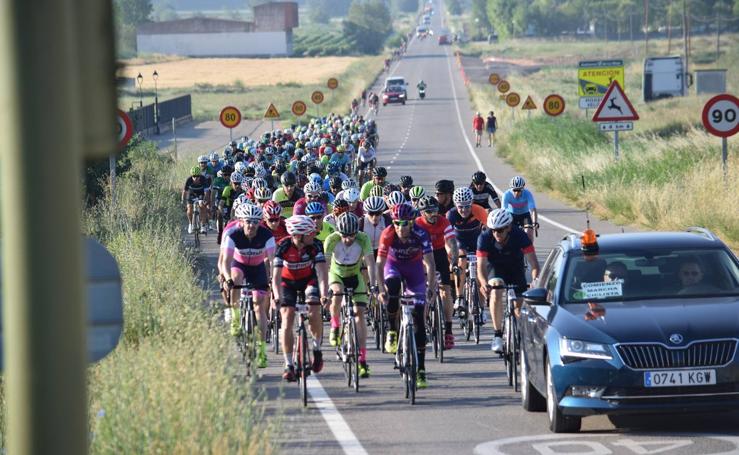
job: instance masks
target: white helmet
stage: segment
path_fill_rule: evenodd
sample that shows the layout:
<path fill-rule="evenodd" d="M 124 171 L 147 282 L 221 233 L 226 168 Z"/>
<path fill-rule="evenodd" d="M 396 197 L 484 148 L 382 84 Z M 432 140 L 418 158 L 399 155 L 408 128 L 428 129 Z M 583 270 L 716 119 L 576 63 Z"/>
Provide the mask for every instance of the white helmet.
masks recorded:
<path fill-rule="evenodd" d="M 264 188 L 268 187 L 267 181 L 265 179 L 261 178 L 254 178 L 251 182 L 251 187 L 256 189 L 259 188 Z"/>
<path fill-rule="evenodd" d="M 512 224 L 513 220 L 511 213 L 504 209 L 495 209 L 489 213 L 487 220 L 487 226 L 491 229 L 501 229 Z"/>
<path fill-rule="evenodd" d="M 466 187 L 459 187 L 454 190 L 453 197 L 453 201 L 455 205 L 464 206 L 470 205 L 473 200 L 473 193 L 470 188 L 465 186 Z"/>
<path fill-rule="evenodd" d="M 352 203 L 358 200 L 360 196 L 360 191 L 356 188 L 350 187 L 350 188 L 343 190 L 342 195 L 343 193 L 343 200 L 344 198 L 347 202 Z"/>
<path fill-rule="evenodd" d="M 387 199 L 387 203 L 390 208 L 394 207 L 396 205 L 401 204 L 406 202 L 405 199 L 404 194 L 399 191 L 394 191 L 389 194 Z"/>
<path fill-rule="evenodd" d="M 243 178 L 242 174 L 238 173 L 239 172 L 235 172 L 231 174 L 230 178 L 230 182 L 233 183 L 241 184 L 243 182 Z"/>
<path fill-rule="evenodd" d="M 310 217 L 303 215 L 294 215 L 286 220 L 286 229 L 289 235 L 300 235 L 309 234 L 316 231 L 316 224 Z"/>
<path fill-rule="evenodd" d="M 254 220 L 259 221 L 262 219 L 263 213 L 262 208 L 257 205 L 249 203 L 244 203 L 239 205 L 237 209 L 235 209 L 235 218 L 242 220 Z"/>
<path fill-rule="evenodd" d="M 520 189 L 524 187 L 526 183 L 523 177 L 521 176 L 516 176 L 511 179 L 510 184 L 510 188 L 515 189 Z"/>
<path fill-rule="evenodd" d="M 388 208 L 383 198 L 378 196 L 369 196 L 363 203 L 363 208 L 365 212 L 383 212 Z"/>
<path fill-rule="evenodd" d="M 343 181 L 341 186 L 343 190 L 345 190 L 351 188 L 358 188 L 358 184 L 353 178 L 349 178 Z"/>
<path fill-rule="evenodd" d="M 236 173 L 243 174 L 246 168 L 246 166 L 244 162 L 243 161 L 239 161 L 234 164 L 234 169 Z"/>
<path fill-rule="evenodd" d="M 318 183 L 314 182 L 310 182 L 306 184 L 305 183 L 303 190 L 306 195 L 311 194 L 319 194 L 322 192 L 322 188 Z"/>
<path fill-rule="evenodd" d="M 198 158 L 198 162 L 199 164 L 203 163 L 207 164 L 208 162 L 208 157 L 205 155 L 200 155 Z"/>

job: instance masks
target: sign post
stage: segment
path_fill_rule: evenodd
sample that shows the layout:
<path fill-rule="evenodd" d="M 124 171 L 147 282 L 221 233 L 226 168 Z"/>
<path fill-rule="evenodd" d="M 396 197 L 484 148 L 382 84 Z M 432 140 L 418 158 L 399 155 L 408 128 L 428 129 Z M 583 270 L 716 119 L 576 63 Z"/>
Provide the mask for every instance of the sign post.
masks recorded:
<path fill-rule="evenodd" d="M 274 120 L 280 118 L 280 115 L 273 103 L 270 103 L 264 115 L 265 120 L 266 119 L 270 119 L 271 123 L 271 130 L 274 131 Z"/>
<path fill-rule="evenodd" d="M 219 119 L 223 126 L 229 129 L 230 141 L 233 141 L 232 129 L 239 125 L 242 119 L 239 109 L 233 106 L 228 106 L 223 108 L 220 114 Z"/>
<path fill-rule="evenodd" d="M 614 152 L 615 160 L 619 161 L 619 131 L 628 131 L 633 130 L 633 125 L 632 121 L 639 119 L 639 116 L 621 87 L 618 81 L 614 80 L 609 87 L 598 106 L 592 119 L 595 122 L 601 122 L 599 127 L 601 131 L 614 131 Z"/>
<path fill-rule="evenodd" d="M 707 131 L 711 134 L 722 138 L 722 163 L 724 179 L 725 183 L 728 176 L 728 138 L 739 132 L 739 98 L 728 94 L 721 94 L 712 98 L 706 103 L 702 112 L 702 122 Z"/>
<path fill-rule="evenodd" d="M 320 109 L 319 105 L 324 101 L 324 96 L 322 92 L 317 90 L 318 91 L 314 91 L 311 95 L 311 101 L 316 105 L 317 113 L 317 117 L 320 117 Z"/>
<path fill-rule="evenodd" d="M 300 117 L 306 113 L 307 109 L 307 105 L 302 101 L 295 101 L 292 105 L 291 109 L 292 113 L 298 117 L 298 126 L 300 126 Z"/>
<path fill-rule="evenodd" d="M 333 103 L 333 91 L 338 87 L 339 83 L 338 79 L 332 77 L 328 79 L 327 83 L 327 87 L 331 90 L 331 100 Z"/>

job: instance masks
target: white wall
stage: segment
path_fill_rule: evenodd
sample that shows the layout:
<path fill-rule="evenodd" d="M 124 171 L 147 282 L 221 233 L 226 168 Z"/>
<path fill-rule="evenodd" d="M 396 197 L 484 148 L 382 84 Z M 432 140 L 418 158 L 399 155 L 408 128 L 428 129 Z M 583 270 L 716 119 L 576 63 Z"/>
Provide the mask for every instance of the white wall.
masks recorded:
<path fill-rule="evenodd" d="M 292 43 L 289 43 L 287 33 L 283 31 L 275 32 L 250 32 L 214 33 L 195 33 L 148 35 L 137 35 L 137 47 L 138 53 L 154 53 L 201 57 L 226 56 L 264 56 L 289 55 L 292 51 Z"/>

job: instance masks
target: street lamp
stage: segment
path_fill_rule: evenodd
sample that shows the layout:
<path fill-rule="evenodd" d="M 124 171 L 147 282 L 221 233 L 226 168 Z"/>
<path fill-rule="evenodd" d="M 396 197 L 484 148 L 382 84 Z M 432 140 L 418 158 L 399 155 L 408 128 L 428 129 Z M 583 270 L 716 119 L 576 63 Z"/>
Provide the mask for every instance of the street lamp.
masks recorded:
<path fill-rule="evenodd" d="M 139 97 L 140 101 L 140 108 L 144 107 L 143 106 L 142 93 L 142 87 L 143 77 L 141 73 L 139 73 L 136 79 L 138 84 Z"/>
<path fill-rule="evenodd" d="M 158 93 L 157 82 L 159 75 L 155 69 L 153 73 L 153 78 L 155 86 L 155 103 L 154 107 L 155 111 L 154 111 L 156 130 L 156 134 L 160 134 L 159 120 L 160 120 L 159 112 L 158 107 Z"/>

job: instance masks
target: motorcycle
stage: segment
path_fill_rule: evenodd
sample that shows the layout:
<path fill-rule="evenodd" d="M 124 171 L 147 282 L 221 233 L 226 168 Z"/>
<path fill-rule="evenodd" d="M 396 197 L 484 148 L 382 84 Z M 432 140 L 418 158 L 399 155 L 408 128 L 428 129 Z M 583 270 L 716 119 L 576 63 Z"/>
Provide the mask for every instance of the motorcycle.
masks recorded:
<path fill-rule="evenodd" d="M 420 99 L 424 99 L 425 97 L 425 88 L 419 88 L 418 91 L 419 97 Z"/>

